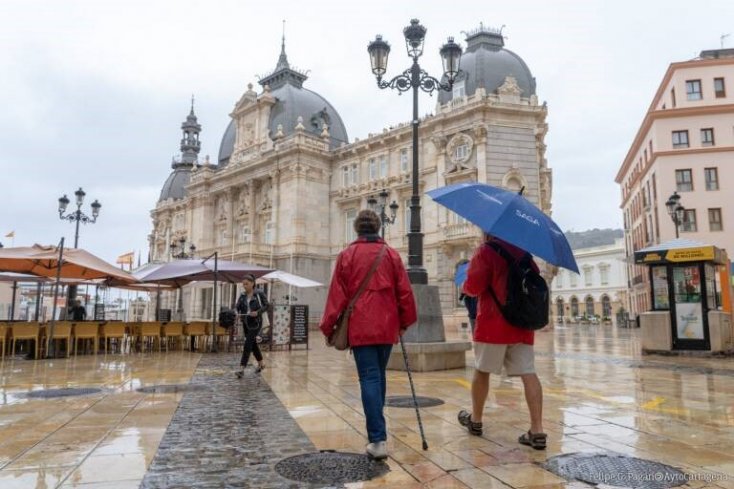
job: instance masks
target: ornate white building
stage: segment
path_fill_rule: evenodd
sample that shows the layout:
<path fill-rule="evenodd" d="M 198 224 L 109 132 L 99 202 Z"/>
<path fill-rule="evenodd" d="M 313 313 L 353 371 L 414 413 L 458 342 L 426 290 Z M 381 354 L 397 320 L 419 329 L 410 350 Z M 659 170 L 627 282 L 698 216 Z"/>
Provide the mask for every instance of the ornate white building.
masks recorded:
<path fill-rule="evenodd" d="M 554 323 L 559 322 L 559 318 L 563 317 L 565 322 L 571 321 L 580 316 L 606 318 L 613 319 L 621 307 L 625 309 L 628 289 L 624 239 L 619 237 L 613 244 L 575 249 L 574 254 L 581 275 L 565 270 L 560 269 L 551 284 L 552 297 L 551 314 Z"/>
<path fill-rule="evenodd" d="M 182 158 L 175 162 L 152 214 L 153 230 L 149 238 L 152 260 L 169 260 L 169 244 L 182 238 L 196 245 L 198 255 L 205 256 L 218 250 L 219 257 L 273 267 L 328 283 L 335 256 L 355 237 L 351 225 L 359 209 L 367 208 L 367 199 L 385 189 L 400 206 L 396 223 L 387 229 L 386 239 L 405 256 L 407 251 L 408 203 L 411 192 L 411 125 L 407 123 L 384 129 L 364 140 L 349 140 L 342 118 L 327 100 L 303 86 L 307 75 L 290 67 L 283 46 L 275 71 L 259 80 L 259 93 L 250 84 L 230 114 L 231 120 L 222 140 L 217 163 L 198 161 L 200 128 L 193 109 L 183 125 Z M 422 192 L 460 181 L 479 181 L 514 189 L 525 187 L 525 196 L 549 214 L 551 209 L 552 174 L 545 159 L 546 105 L 538 103 L 535 80 L 523 59 L 505 48 L 500 32 L 482 27 L 467 35 L 467 46 L 460 63 L 462 71 L 451 92 L 440 93 L 435 114 L 422 119 L 420 127 L 420 183 Z M 426 198 L 422 199 L 424 262 L 431 284 L 439 284 L 444 315 L 464 315 L 452 280 L 457 262 L 470 256 L 480 239 L 479 230 Z M 186 317 L 207 317 L 211 311 L 211 285 L 202 284 L 184 291 Z M 312 317 L 321 314 L 326 288 L 298 292 L 298 302 L 310 304 Z M 275 288 L 273 298 L 282 301 L 285 290 Z M 232 295 L 232 290 L 222 293 L 226 305 Z"/>

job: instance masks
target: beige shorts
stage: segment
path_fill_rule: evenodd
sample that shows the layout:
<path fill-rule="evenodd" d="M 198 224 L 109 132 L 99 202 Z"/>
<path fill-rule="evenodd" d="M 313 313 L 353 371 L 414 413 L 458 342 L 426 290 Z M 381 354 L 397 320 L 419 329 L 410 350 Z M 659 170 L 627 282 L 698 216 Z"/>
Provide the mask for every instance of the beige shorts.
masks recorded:
<path fill-rule="evenodd" d="M 501 374 L 503 365 L 508 376 L 516 376 L 535 373 L 534 362 L 534 353 L 533 346 L 521 343 L 515 344 L 494 344 L 474 342 L 475 368 L 482 372 L 494 374 Z"/>

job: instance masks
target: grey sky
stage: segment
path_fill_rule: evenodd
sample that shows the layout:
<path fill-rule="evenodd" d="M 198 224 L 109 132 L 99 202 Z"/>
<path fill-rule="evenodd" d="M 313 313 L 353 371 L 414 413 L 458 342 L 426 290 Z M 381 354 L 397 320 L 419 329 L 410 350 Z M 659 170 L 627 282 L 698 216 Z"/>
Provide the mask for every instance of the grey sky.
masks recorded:
<path fill-rule="evenodd" d="M 15 245 L 56 242 L 63 235 L 73 242 L 73 225 L 57 219 L 57 197 L 84 186 L 88 204 L 97 197 L 103 205 L 99 223 L 81 228 L 80 245 L 110 260 L 130 250 L 147 252 L 146 236 L 150 231 L 149 209 L 153 208 L 179 146 L 180 124 L 188 112 L 191 93 L 196 93 L 196 111 L 202 126 L 203 155 L 210 154 L 214 161 L 230 110 L 251 81 L 275 67 L 280 47 L 281 20 L 286 18 L 286 47 L 291 64 L 311 71 L 306 86 L 327 98 L 341 114 L 351 139 L 410 118 L 410 98 L 376 89 L 369 68 L 365 45 L 379 32 L 393 45 L 388 74 L 393 75 L 410 66 L 402 44 L 402 28 L 414 16 L 429 28 L 422 65 L 433 75 L 440 75 L 439 47 L 450 34 L 463 43 L 462 31 L 478 27 L 480 20 L 491 27 L 505 25 L 506 47 L 524 58 L 536 78 L 538 96 L 549 103 L 548 161 L 554 172 L 553 215 L 563 229 L 581 230 L 593 227 L 620 227 L 619 191 L 613 179 L 668 64 L 695 57 L 702 49 L 718 48 L 720 34 L 734 33 L 734 2 L 634 1 L 417 2 L 273 1 L 50 1 L 4 0 L 0 5 L 0 92 L 4 98 L 0 115 L 0 174 L 4 204 L 0 208 L 0 241 L 9 246 L 5 233 L 16 230 Z M 421 97 L 421 114 L 434 111 L 435 98 Z M 724 42 L 734 48 L 734 35 Z"/>

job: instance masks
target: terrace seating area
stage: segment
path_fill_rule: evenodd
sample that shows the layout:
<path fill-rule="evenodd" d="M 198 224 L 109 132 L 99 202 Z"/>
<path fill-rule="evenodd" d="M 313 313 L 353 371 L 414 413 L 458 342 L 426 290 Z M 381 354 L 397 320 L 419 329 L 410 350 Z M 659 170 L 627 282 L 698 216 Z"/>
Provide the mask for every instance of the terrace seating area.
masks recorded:
<path fill-rule="evenodd" d="M 229 330 L 205 321 L 182 322 L 178 321 L 165 322 L 155 321 L 134 322 L 112 321 L 56 321 L 52 329 L 50 323 L 15 321 L 0 321 L 0 358 L 24 353 L 35 359 L 46 358 L 47 344 L 53 344 L 52 350 L 57 357 L 61 353 L 67 357 L 82 354 L 112 353 L 161 352 L 188 350 L 207 351 L 215 341 L 218 350 L 236 348 L 240 343 L 232 340 Z"/>

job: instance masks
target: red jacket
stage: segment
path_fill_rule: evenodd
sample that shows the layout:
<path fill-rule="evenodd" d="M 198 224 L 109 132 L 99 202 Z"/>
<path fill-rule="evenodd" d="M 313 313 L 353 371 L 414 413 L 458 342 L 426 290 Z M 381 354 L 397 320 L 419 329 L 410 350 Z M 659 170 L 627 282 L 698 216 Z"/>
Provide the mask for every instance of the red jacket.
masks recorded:
<path fill-rule="evenodd" d="M 397 343 L 400 329 L 405 329 L 417 321 L 417 314 L 415 302 L 408 276 L 399 254 L 388 245 L 381 262 L 362 294 L 357 301 L 349 320 L 349 346 L 358 346 Z M 385 241 L 379 238 L 360 237 L 339 254 L 332 278 L 324 313 L 319 327 L 325 336 L 329 336 L 335 327 L 339 316 L 356 293 L 362 281 L 367 275 Z"/>
<path fill-rule="evenodd" d="M 484 242 L 476 251 L 468 267 L 467 276 L 463 289 L 465 294 L 479 297 L 478 312 L 474 336 L 474 341 L 483 343 L 502 344 L 526 343 L 530 345 L 534 344 L 534 332 L 530 330 L 525 330 L 512 325 L 505 320 L 493 298 L 488 291 L 490 286 L 500 302 L 504 304 L 506 297 L 506 283 L 508 271 L 507 261 Z M 524 251 L 510 244 L 495 238 L 496 242 L 515 257 L 519 259 L 524 255 Z M 537 265 L 533 262 L 533 266 L 537 271 Z"/>

